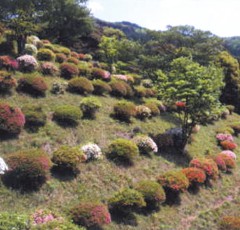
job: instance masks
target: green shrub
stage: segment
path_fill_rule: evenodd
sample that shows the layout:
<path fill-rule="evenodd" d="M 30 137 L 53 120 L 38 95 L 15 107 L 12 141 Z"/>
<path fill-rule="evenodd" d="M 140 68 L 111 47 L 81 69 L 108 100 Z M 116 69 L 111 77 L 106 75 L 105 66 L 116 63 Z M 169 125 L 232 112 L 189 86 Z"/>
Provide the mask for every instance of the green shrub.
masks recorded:
<path fill-rule="evenodd" d="M 75 224 L 83 226 L 89 228 L 99 229 L 100 228 L 104 225 L 109 224 L 111 221 L 111 217 L 109 212 L 107 206 L 104 205 L 99 203 L 94 203 L 89 202 L 85 203 L 81 203 L 74 207 L 70 210 L 70 215 L 72 219 Z"/>
<path fill-rule="evenodd" d="M 35 127 L 44 126 L 46 122 L 47 117 L 43 110 L 42 111 L 42 107 L 37 105 L 29 105 L 22 108 L 23 114 L 24 112 L 26 122 L 25 125 L 29 127 L 33 126 Z"/>
<path fill-rule="evenodd" d="M 146 95 L 146 88 L 142 86 L 136 86 L 138 87 L 134 87 L 135 95 L 140 98 L 147 96 Z"/>
<path fill-rule="evenodd" d="M 135 210 L 146 206 L 146 201 L 145 203 L 143 195 L 139 192 L 133 189 L 126 188 L 122 190 L 115 193 L 108 201 L 110 208 L 113 209 L 125 212 L 133 211 Z"/>
<path fill-rule="evenodd" d="M 101 107 L 102 106 L 100 101 L 96 98 L 92 97 L 88 97 L 83 99 L 82 100 L 80 103 L 80 107 L 83 112 L 84 116 L 88 118 L 95 118 L 96 113 Z"/>
<path fill-rule="evenodd" d="M 77 106 L 67 105 L 62 105 L 64 106 L 59 106 L 55 108 L 53 115 L 53 119 L 59 123 L 60 124 L 64 126 L 74 126 L 78 124 L 78 120 L 81 119 L 82 115 L 82 111 Z"/>
<path fill-rule="evenodd" d="M 39 49 L 39 50 L 37 54 L 37 59 L 40 61 L 55 61 L 55 57 L 56 57 L 54 53 L 50 49 L 43 48 Z"/>
<path fill-rule="evenodd" d="M 144 105 L 147 107 L 151 110 L 151 116 L 159 116 L 160 115 L 160 111 L 157 104 L 153 102 L 148 102 Z"/>
<path fill-rule="evenodd" d="M 139 151 L 137 145 L 131 141 L 130 140 L 122 139 L 115 139 L 110 145 L 108 149 L 108 157 L 114 161 L 116 162 L 123 163 L 132 164 L 134 159 L 139 155 Z"/>
<path fill-rule="evenodd" d="M 74 78 L 69 81 L 68 88 L 69 91 L 72 92 L 80 94 L 89 94 L 93 92 L 94 88 L 91 82 L 91 81 L 86 78 L 82 77 L 78 77 Z"/>
<path fill-rule="evenodd" d="M 106 94 L 111 93 L 112 90 L 109 84 L 101 80 L 94 80 L 93 83 L 94 89 L 93 93 L 97 95 L 102 95 Z"/>
<path fill-rule="evenodd" d="M 43 77 L 38 76 L 34 75 L 27 75 L 23 77 L 21 77 L 18 81 L 18 88 L 17 86 L 18 91 L 24 92 L 34 96 L 45 96 L 46 90 L 47 92 L 48 87 Z"/>
<path fill-rule="evenodd" d="M 110 82 L 110 86 L 112 90 L 111 93 L 114 96 L 119 97 L 123 97 L 127 96 L 127 92 L 128 94 L 126 86 L 124 83 L 125 82 L 119 81 L 112 81 L 114 82 Z"/>
<path fill-rule="evenodd" d="M 240 217 L 238 216 L 224 216 L 222 219 L 221 217 L 220 226 L 219 230 L 239 230 L 240 228 Z"/>
<path fill-rule="evenodd" d="M 165 201 L 166 197 L 164 190 L 160 184 L 154 181 L 144 180 L 146 181 L 141 181 L 136 184 L 135 183 L 134 189 L 136 190 L 142 194 L 146 203 L 150 206 L 157 206 L 163 202 Z"/>
<path fill-rule="evenodd" d="M 229 111 L 231 115 L 235 110 L 235 106 L 231 105 L 226 105 L 226 107 Z"/>
<path fill-rule="evenodd" d="M 65 146 L 61 146 L 59 149 L 53 152 L 52 161 L 55 165 L 55 168 L 61 171 L 69 171 L 73 173 L 77 173 L 79 164 L 85 160 L 83 152 L 78 148 L 76 147 Z"/>
<path fill-rule="evenodd" d="M 23 214 L 19 214 L 11 212 L 12 213 L 7 212 L 4 212 L 0 213 L 0 229 L 3 230 L 25 230 L 30 229 L 28 216 Z"/>
<path fill-rule="evenodd" d="M 90 68 L 88 63 L 83 61 L 80 61 L 78 65 L 79 75 L 82 76 L 88 76 L 88 78 L 91 74 L 91 68 Z"/>
<path fill-rule="evenodd" d="M 189 186 L 189 181 L 185 174 L 183 172 L 176 170 L 172 170 L 174 171 L 169 171 L 165 173 L 164 174 L 157 177 L 158 184 L 159 182 L 164 188 L 169 189 L 176 192 L 181 192 L 186 191 Z"/>
<path fill-rule="evenodd" d="M 114 106 L 114 116 L 120 120 L 129 122 L 131 117 L 136 115 L 135 105 L 131 102 L 123 101 L 121 101 L 119 102 L 115 105 Z"/>
<path fill-rule="evenodd" d="M 32 44 L 25 44 L 24 53 L 30 55 L 36 56 L 36 55 L 38 51 L 36 46 Z"/>
<path fill-rule="evenodd" d="M 79 74 L 78 67 L 75 65 L 71 63 L 62 63 L 60 66 L 60 76 L 66 79 L 70 79 Z"/>
<path fill-rule="evenodd" d="M 61 53 L 57 53 L 56 56 L 55 60 L 56 59 L 55 61 L 58 63 L 63 63 L 67 60 L 67 56 L 65 54 Z"/>
<path fill-rule="evenodd" d="M 7 186 L 24 191 L 28 191 L 37 190 L 44 184 L 47 179 L 47 175 L 52 164 L 49 157 L 46 153 L 40 150 L 34 149 L 32 150 L 28 150 L 14 153 L 7 155 L 6 160 L 7 165 L 9 166 L 9 170 L 4 174 L 3 181 Z"/>
<path fill-rule="evenodd" d="M 71 55 L 71 50 L 65 47 L 58 47 L 57 51 L 59 52 L 57 53 L 62 53 L 66 55 L 67 57 Z"/>

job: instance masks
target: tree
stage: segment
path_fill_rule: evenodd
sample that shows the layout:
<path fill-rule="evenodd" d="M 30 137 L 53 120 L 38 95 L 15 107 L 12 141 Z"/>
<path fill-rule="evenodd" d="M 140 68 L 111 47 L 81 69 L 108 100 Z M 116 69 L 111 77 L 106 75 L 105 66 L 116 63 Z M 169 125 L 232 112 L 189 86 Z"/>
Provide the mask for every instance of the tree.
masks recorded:
<path fill-rule="evenodd" d="M 182 131 L 180 149 L 183 151 L 192 132 L 193 127 L 198 123 L 202 123 L 213 114 L 211 114 L 219 105 L 220 88 L 224 86 L 222 70 L 212 65 L 205 67 L 200 65 L 185 57 L 181 57 L 173 60 L 171 64 L 172 68 L 167 77 L 163 73 L 160 85 L 158 85 L 159 93 L 163 100 L 169 103 L 177 103 L 181 125 L 181 133 Z"/>

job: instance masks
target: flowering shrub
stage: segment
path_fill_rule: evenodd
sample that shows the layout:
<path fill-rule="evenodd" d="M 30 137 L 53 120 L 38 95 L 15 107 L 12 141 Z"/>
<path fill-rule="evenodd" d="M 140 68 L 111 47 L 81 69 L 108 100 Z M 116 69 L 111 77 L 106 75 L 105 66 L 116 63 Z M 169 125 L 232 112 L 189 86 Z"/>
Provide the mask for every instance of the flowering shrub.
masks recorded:
<path fill-rule="evenodd" d="M 68 85 L 68 83 L 66 82 L 60 82 L 56 81 L 55 83 L 54 81 L 51 89 L 51 93 L 59 95 L 60 94 L 64 94 L 65 91 Z"/>
<path fill-rule="evenodd" d="M 144 106 L 148 107 L 151 111 L 151 116 L 159 116 L 160 115 L 160 111 L 156 103 L 152 102 L 147 102 Z"/>
<path fill-rule="evenodd" d="M 82 77 L 76 77 L 72 79 L 71 79 L 68 84 L 68 90 L 71 92 L 82 94 L 89 94 L 93 92 L 94 88 L 91 81 L 86 78 Z"/>
<path fill-rule="evenodd" d="M 140 106 L 136 106 L 136 117 L 142 120 L 143 120 L 150 117 L 151 115 L 151 110 L 147 107 L 143 105 L 138 105 Z"/>
<path fill-rule="evenodd" d="M 76 65 L 80 64 L 79 63 L 79 60 L 78 59 L 73 57 L 69 57 L 67 60 L 68 63 L 72 63 Z"/>
<path fill-rule="evenodd" d="M 25 123 L 25 117 L 21 110 L 18 108 L 11 107 L 11 106 L 5 103 L 0 103 L 0 130 L 1 132 L 5 132 L 11 134 L 19 134 Z"/>
<path fill-rule="evenodd" d="M 189 186 L 189 181 L 185 174 L 184 173 L 180 171 L 175 170 L 173 171 L 169 171 L 165 173 L 164 174 L 157 177 L 157 181 L 164 187 L 173 191 L 178 192 L 182 192 L 186 190 Z"/>
<path fill-rule="evenodd" d="M 67 56 L 65 54 L 61 53 L 57 53 L 56 56 L 55 60 L 56 59 L 55 61 L 59 63 L 62 63 L 66 61 L 67 60 Z"/>
<path fill-rule="evenodd" d="M 51 62 L 45 62 L 41 64 L 41 70 L 42 74 L 47 75 L 53 76 L 57 75 L 59 70 L 58 71 L 58 67 Z"/>
<path fill-rule="evenodd" d="M 10 92 L 12 88 L 16 87 L 17 84 L 16 79 L 11 76 L 11 74 L 5 71 L 0 71 L 0 94 L 4 93 L 8 93 Z"/>
<path fill-rule="evenodd" d="M 54 163 L 56 168 L 61 171 L 69 171 L 75 174 L 78 173 L 78 169 L 79 163 L 83 162 L 86 159 L 83 152 L 77 148 L 75 147 L 65 146 L 61 146 L 59 149 L 53 152 L 52 162 Z"/>
<path fill-rule="evenodd" d="M 108 149 L 108 157 L 114 161 L 121 163 L 128 163 L 132 164 L 134 159 L 139 155 L 139 151 L 137 145 L 133 142 L 129 140 L 123 139 L 115 139 L 110 145 Z"/>
<path fill-rule="evenodd" d="M 37 46 L 37 43 L 41 40 L 36 36 L 32 35 L 27 37 L 27 42 L 28 44 L 32 44 L 36 46 Z"/>
<path fill-rule="evenodd" d="M 70 210 L 70 215 L 74 223 L 88 228 L 99 228 L 110 223 L 111 223 L 111 216 L 109 212 L 107 207 L 105 205 L 98 203 L 93 203 L 87 202 L 89 203 L 81 203 L 74 207 Z"/>
<path fill-rule="evenodd" d="M 237 148 L 237 144 L 231 141 L 225 140 L 226 141 L 221 141 L 220 144 L 224 150 L 235 150 L 233 149 Z"/>
<path fill-rule="evenodd" d="M 122 80 L 126 82 L 128 81 L 128 79 L 127 75 L 112 75 L 112 77 L 118 80 Z"/>
<path fill-rule="evenodd" d="M 44 183 L 47 179 L 47 174 L 52 164 L 47 154 L 40 150 L 26 150 L 28 151 L 23 151 L 15 153 L 9 154 L 6 158 L 6 162 L 9 166 L 9 170 L 4 174 L 3 180 L 5 184 L 13 188 L 22 190 L 26 191 L 27 190 L 36 190 L 40 188 Z"/>
<path fill-rule="evenodd" d="M 186 107 L 186 103 L 181 101 L 178 101 L 174 104 L 176 105 L 178 109 L 184 109 Z"/>
<path fill-rule="evenodd" d="M 8 167 L 4 160 L 0 157 L 0 173 L 1 175 L 5 174 L 6 170 L 7 172 L 9 168 Z"/>
<path fill-rule="evenodd" d="M 190 167 L 194 167 L 202 169 L 205 173 L 206 173 L 207 177 L 215 179 L 217 178 L 219 173 L 218 170 L 217 164 L 214 161 L 214 160 L 206 158 L 194 158 L 190 163 Z"/>
<path fill-rule="evenodd" d="M 17 58 L 17 59 L 19 66 L 19 70 L 25 72 L 31 72 L 36 70 L 38 66 L 38 62 L 37 61 L 33 56 L 29 55 L 24 55 Z"/>
<path fill-rule="evenodd" d="M 136 111 L 135 110 L 135 105 L 131 102 L 123 101 L 122 101 L 118 102 L 118 103 L 114 105 L 114 116 L 120 120 L 129 122 L 132 115 L 133 116 L 134 116 Z"/>
<path fill-rule="evenodd" d="M 182 172 L 185 174 L 189 181 L 191 185 L 204 183 L 206 179 L 206 175 L 204 171 L 202 169 L 193 167 L 188 167 L 190 168 L 186 168 L 182 169 Z"/>
<path fill-rule="evenodd" d="M 160 184 L 154 181 L 144 180 L 146 181 L 141 181 L 134 185 L 134 189 L 139 192 L 143 195 L 144 199 L 148 206 L 156 206 L 160 204 L 165 201 L 166 197 L 164 190 Z"/>
<path fill-rule="evenodd" d="M 125 212 L 133 211 L 136 209 L 141 208 L 146 206 L 146 202 L 144 201 L 144 197 L 142 193 L 139 192 L 134 189 L 125 188 L 125 189 L 119 191 L 114 194 L 108 201 L 110 208 Z"/>
<path fill-rule="evenodd" d="M 103 80 L 108 81 L 111 79 L 111 76 L 109 72 L 105 70 L 98 68 L 93 68 L 92 71 L 92 77 L 95 78 Z"/>
<path fill-rule="evenodd" d="M 216 135 L 217 140 L 220 141 L 225 141 L 225 140 L 233 142 L 234 140 L 232 135 L 231 134 L 219 133 Z"/>
<path fill-rule="evenodd" d="M 37 54 L 38 50 L 36 46 L 32 44 L 25 44 L 25 46 L 24 53 L 30 55 L 35 56 Z"/>
<path fill-rule="evenodd" d="M 82 145 L 81 149 L 85 155 L 86 160 L 90 160 L 101 159 L 102 157 L 102 153 L 100 147 L 98 145 L 91 143 L 88 144 L 83 146 Z"/>
<path fill-rule="evenodd" d="M 135 137 L 131 140 L 138 146 L 140 153 L 144 154 L 148 154 L 152 152 L 156 153 L 158 152 L 158 148 L 156 144 L 150 137 L 142 135 L 140 135 Z"/>
<path fill-rule="evenodd" d="M 60 124 L 64 126 L 74 126 L 78 124 L 78 120 L 81 119 L 82 115 L 81 109 L 76 106 L 66 105 L 62 105 L 64 106 L 59 106 L 55 108 L 53 115 L 53 119 L 59 123 Z"/>
<path fill-rule="evenodd" d="M 100 109 L 102 105 L 100 101 L 96 98 L 92 97 L 88 97 L 83 99 L 82 100 L 80 103 L 80 107 L 83 112 L 84 116 L 88 118 L 91 118 L 92 119 L 96 117 L 96 112 Z"/>
<path fill-rule="evenodd" d="M 30 75 L 29 76 L 25 76 L 20 78 L 18 81 L 18 90 L 23 92 L 28 93 L 34 96 L 45 96 L 46 91 L 48 88 L 47 84 L 45 82 L 44 78 L 39 76 L 33 75 L 34 76 Z"/>
<path fill-rule="evenodd" d="M 236 154 L 233 152 L 229 150 L 225 150 L 220 153 L 223 154 L 224 154 L 229 156 L 235 160 L 236 160 Z"/>
<path fill-rule="evenodd" d="M 10 56 L 0 56 L 0 69 L 12 70 L 16 70 L 18 68 L 18 64 L 16 60 L 11 58 Z"/>
<path fill-rule="evenodd" d="M 227 171 L 227 172 L 236 167 L 236 163 L 234 159 L 231 156 L 224 154 L 221 153 L 219 154 L 215 157 L 214 156 L 214 161 L 215 161 L 219 169 L 223 171 Z"/>
<path fill-rule="evenodd" d="M 94 80 L 93 83 L 94 89 L 93 93 L 97 95 L 103 95 L 109 93 L 111 93 L 112 90 L 110 86 L 105 82 L 101 80 Z"/>
<path fill-rule="evenodd" d="M 65 78 L 66 79 L 70 79 L 79 74 L 78 67 L 75 65 L 71 63 L 62 63 L 60 66 L 60 73 L 61 77 Z"/>
<path fill-rule="evenodd" d="M 221 217 L 220 226 L 219 230 L 227 230 L 225 229 L 232 230 L 239 230 L 240 228 L 240 217 L 238 216 L 224 216 L 222 219 Z"/>
<path fill-rule="evenodd" d="M 33 221 L 33 225 L 37 225 L 46 224 L 46 223 L 57 219 L 57 218 L 53 213 L 52 211 L 48 210 L 47 210 L 40 209 L 35 211 L 31 218 Z"/>

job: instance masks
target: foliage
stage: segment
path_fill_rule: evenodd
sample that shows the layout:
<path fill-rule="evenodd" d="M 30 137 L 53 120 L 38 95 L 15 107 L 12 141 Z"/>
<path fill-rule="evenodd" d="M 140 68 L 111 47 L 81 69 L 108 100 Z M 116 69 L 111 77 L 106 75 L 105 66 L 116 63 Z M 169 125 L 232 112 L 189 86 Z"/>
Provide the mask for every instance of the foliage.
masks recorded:
<path fill-rule="evenodd" d="M 41 71 L 43 75 L 47 75 L 54 76 L 58 74 L 58 67 L 51 62 L 45 62 L 43 63 L 42 63 L 40 67 L 41 67 Z"/>
<path fill-rule="evenodd" d="M 217 68 L 213 66 L 205 67 L 201 66 L 189 59 L 184 57 L 174 59 L 171 65 L 171 70 L 167 77 L 161 79 L 162 83 L 158 85 L 159 93 L 161 97 L 164 101 L 173 103 L 177 102 L 181 102 L 185 103 L 186 107 L 178 112 L 181 119 L 182 134 L 183 138 L 181 149 L 185 149 L 184 148 L 188 140 L 191 135 L 193 127 L 198 123 L 204 123 L 214 110 L 219 106 L 218 99 L 220 95 L 220 89 L 223 85 L 222 79 L 223 77 L 221 69 Z"/>
<path fill-rule="evenodd" d="M 144 196 L 139 192 L 133 189 L 125 188 L 115 193 L 108 201 L 110 208 L 125 212 L 132 211 L 146 206 L 146 202 L 144 200 Z"/>
<path fill-rule="evenodd" d="M 59 95 L 60 94 L 64 94 L 65 91 L 68 85 L 68 83 L 66 82 L 61 82 L 55 81 L 57 82 L 53 82 L 51 90 L 51 93 Z"/>
<path fill-rule="evenodd" d="M 95 118 L 96 114 L 96 113 L 102 106 L 101 102 L 96 98 L 94 97 L 89 97 L 82 99 L 82 101 L 80 103 L 80 107 L 83 112 L 84 116 L 88 118 Z"/>
<path fill-rule="evenodd" d="M 117 139 L 113 141 L 112 142 L 108 148 L 108 157 L 114 161 L 116 162 L 123 163 L 133 164 L 134 159 L 139 155 L 139 151 L 137 145 L 133 142 L 129 140 L 123 139 Z"/>
<path fill-rule="evenodd" d="M 218 155 L 214 157 L 214 160 L 218 166 L 219 170 L 226 171 L 227 171 L 227 172 L 232 170 L 232 169 L 236 167 L 236 165 L 235 158 L 234 160 L 231 156 L 224 154 L 221 153 L 219 154 Z"/>
<path fill-rule="evenodd" d="M 80 94 L 89 94 L 93 92 L 94 88 L 91 81 L 86 78 L 82 77 L 76 77 L 72 79 L 71 79 L 68 84 L 68 89 L 71 93 L 72 92 Z"/>
<path fill-rule="evenodd" d="M 78 64 L 79 76 L 85 76 L 89 77 L 91 75 L 92 71 L 92 70 L 87 62 L 82 61 Z"/>
<path fill-rule="evenodd" d="M 111 222 L 111 216 L 109 212 L 107 207 L 103 204 L 99 203 L 92 203 L 90 202 L 86 203 L 82 202 L 70 210 L 70 215 L 74 223 L 85 227 L 93 227 L 98 228 L 108 224 Z"/>
<path fill-rule="evenodd" d="M 37 61 L 33 56 L 29 55 L 26 54 L 26 55 L 21 56 L 17 58 L 17 59 L 19 66 L 19 70 L 23 72 L 32 72 L 36 70 L 38 66 L 38 62 Z"/>
<path fill-rule="evenodd" d="M 233 230 L 238 230 L 240 227 L 240 217 L 236 216 L 223 216 L 225 217 L 221 218 L 220 225 L 220 230 L 226 230 L 224 229 Z"/>
<path fill-rule="evenodd" d="M 38 51 L 37 47 L 35 45 L 31 44 L 25 44 L 24 53 L 29 55 L 36 56 Z"/>
<path fill-rule="evenodd" d="M 78 171 L 79 163 L 83 162 L 85 159 L 83 152 L 76 147 L 65 146 L 61 146 L 60 148 L 53 152 L 52 161 L 57 169 L 64 171 L 68 170 L 74 173 L 77 173 Z"/>
<path fill-rule="evenodd" d="M 48 88 L 48 87 L 43 77 L 42 77 L 35 75 L 27 75 L 23 77 L 21 77 L 18 81 L 18 88 L 16 88 L 20 91 L 28 93 L 34 96 L 45 96 L 46 91 Z"/>
<path fill-rule="evenodd" d="M 206 179 L 206 175 L 204 171 L 202 169 L 193 167 L 190 167 L 182 169 L 182 171 L 186 176 L 188 179 L 191 185 L 196 184 L 194 183 L 198 183 L 200 184 L 204 183 Z"/>
<path fill-rule="evenodd" d="M 159 116 L 160 115 L 160 111 L 156 103 L 152 102 L 147 102 L 144 106 L 148 107 L 151 111 L 151 116 Z"/>
<path fill-rule="evenodd" d="M 164 190 L 160 184 L 154 181 L 146 180 L 144 180 L 139 182 L 134 185 L 134 189 L 142 194 L 146 203 L 149 205 L 158 205 L 165 201 L 166 197 Z"/>
<path fill-rule="evenodd" d="M 82 113 L 80 109 L 76 106 L 68 105 L 61 105 L 63 106 L 59 106 L 54 109 L 53 118 L 55 120 L 59 123 L 63 125 L 69 126 L 68 125 L 72 126 L 76 126 L 78 124 L 78 120 L 81 119 L 82 115 Z"/>
<path fill-rule="evenodd" d="M 206 174 L 208 178 L 217 179 L 219 174 L 217 165 L 214 161 L 214 160 L 206 158 L 196 158 L 192 160 L 191 161 L 189 165 L 190 167 L 194 167 L 202 169 Z"/>
<path fill-rule="evenodd" d="M 5 133 L 16 135 L 14 134 L 19 134 L 25 123 L 25 117 L 21 110 L 19 108 L 15 108 L 6 103 L 0 103 L 0 131 L 3 132 L 7 132 Z"/>
<path fill-rule="evenodd" d="M 118 103 L 114 105 L 114 116 L 120 120 L 124 121 L 129 122 L 131 117 L 134 116 L 136 111 L 135 110 L 135 106 L 132 102 L 124 101 L 119 101 Z"/>
<path fill-rule="evenodd" d="M 9 170 L 5 174 L 3 180 L 5 184 L 15 189 L 18 189 L 24 191 L 28 191 L 37 190 L 44 184 L 47 179 L 47 175 L 49 170 L 51 166 L 51 162 L 49 157 L 46 153 L 42 151 L 37 149 L 27 150 L 14 153 L 10 154 L 6 157 L 6 161 L 9 166 Z"/>
<path fill-rule="evenodd" d="M 103 95 L 109 93 L 111 93 L 112 89 L 111 89 L 110 85 L 105 82 L 101 80 L 94 80 L 93 83 L 94 89 L 93 93 L 97 95 Z"/>
<path fill-rule="evenodd" d="M 77 66 L 71 63 L 62 63 L 60 66 L 60 73 L 61 77 L 62 77 L 66 79 L 70 79 L 74 77 L 75 76 L 77 76 L 79 72 Z"/>
<path fill-rule="evenodd" d="M 37 55 L 37 59 L 40 61 L 55 61 L 55 54 L 50 49 L 42 48 L 40 50 L 39 48 Z"/>
<path fill-rule="evenodd" d="M 101 159 L 102 157 L 102 152 L 100 148 L 97 144 L 90 143 L 88 144 L 87 144 L 81 147 L 81 149 L 85 155 L 86 159 L 86 160 L 90 160 Z"/>
<path fill-rule="evenodd" d="M 143 105 L 138 105 L 140 106 L 136 106 L 136 117 L 142 120 L 146 120 L 145 119 L 150 117 L 151 115 L 151 111 L 148 107 Z"/>
<path fill-rule="evenodd" d="M 164 187 L 176 192 L 182 192 L 186 190 L 189 186 L 189 181 L 188 179 L 183 172 L 175 170 L 174 170 L 166 172 L 162 175 L 158 176 L 157 179 L 158 183 L 159 183 Z"/>
<path fill-rule="evenodd" d="M 111 93 L 113 96 L 120 97 L 126 97 L 131 98 L 133 95 L 133 91 L 131 87 L 125 82 L 121 81 L 112 81 L 111 83 L 110 81 L 110 86 L 112 90 Z"/>

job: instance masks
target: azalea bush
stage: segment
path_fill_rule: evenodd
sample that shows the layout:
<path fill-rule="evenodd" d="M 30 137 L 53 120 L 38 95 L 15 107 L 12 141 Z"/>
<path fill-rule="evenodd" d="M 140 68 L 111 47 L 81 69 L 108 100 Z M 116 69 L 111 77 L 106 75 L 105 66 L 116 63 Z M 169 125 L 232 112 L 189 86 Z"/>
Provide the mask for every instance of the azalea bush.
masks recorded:
<path fill-rule="evenodd" d="M 31 217 L 33 226 L 45 224 L 49 222 L 53 221 L 57 219 L 57 217 L 52 211 L 44 209 L 39 209 L 35 211 Z"/>
<path fill-rule="evenodd" d="M 175 192 L 182 192 L 186 191 L 189 186 L 189 181 L 185 174 L 183 172 L 176 170 L 172 170 L 174 171 L 169 171 L 157 177 L 157 181 L 165 188 Z"/>
<path fill-rule="evenodd" d="M 192 186 L 199 184 L 203 184 L 204 183 L 206 179 L 206 175 L 204 171 L 202 169 L 194 167 L 190 167 L 182 169 L 182 172 L 185 174 L 189 181 Z"/>
<path fill-rule="evenodd" d="M 78 65 L 79 75 L 80 76 L 85 76 L 89 77 L 91 74 L 92 70 L 88 63 L 84 61 L 80 61 Z"/>
<path fill-rule="evenodd" d="M 102 95 L 111 93 L 112 90 L 109 84 L 101 80 L 95 80 L 91 83 L 93 83 L 94 89 L 93 93 L 97 95 Z"/>
<path fill-rule="evenodd" d="M 105 70 L 98 68 L 94 68 L 92 69 L 92 73 L 91 73 L 93 78 L 100 79 L 105 81 L 109 81 L 111 78 L 111 76 L 109 72 Z"/>
<path fill-rule="evenodd" d="M 55 61 L 58 63 L 63 63 L 67 61 L 67 56 L 65 54 L 61 53 L 56 53 L 56 56 Z"/>
<path fill-rule="evenodd" d="M 26 75 L 28 76 L 21 77 L 18 81 L 18 88 L 17 86 L 18 91 L 24 92 L 34 96 L 45 96 L 46 92 L 48 88 L 48 87 L 43 77 L 35 75 Z"/>
<path fill-rule="evenodd" d="M 115 193 L 108 201 L 109 207 L 112 209 L 122 212 L 128 212 L 135 211 L 135 210 L 146 206 L 146 201 L 145 203 L 144 197 L 142 193 L 134 189 L 125 188 Z"/>
<path fill-rule="evenodd" d="M 49 157 L 46 153 L 42 151 L 37 149 L 27 150 L 14 153 L 8 154 L 6 158 L 6 162 L 9 166 L 9 170 L 4 174 L 3 180 L 6 185 L 15 189 L 19 189 L 23 191 L 30 191 L 39 189 L 46 181 L 48 176 L 48 172 L 52 165 L 51 161 Z"/>
<path fill-rule="evenodd" d="M 126 84 L 123 83 L 125 82 L 117 81 L 112 81 L 114 82 L 110 82 L 110 86 L 112 90 L 111 93 L 111 95 L 118 97 L 123 97 L 127 96 L 127 91 Z"/>
<path fill-rule="evenodd" d="M 233 142 L 234 140 L 232 135 L 230 134 L 222 133 L 218 133 L 216 136 L 216 138 L 219 142 L 224 141 L 228 141 Z"/>
<path fill-rule="evenodd" d="M 103 226 L 111 223 L 111 216 L 108 209 L 105 205 L 100 203 L 86 202 L 81 202 L 81 203 L 73 207 L 70 211 L 70 216 L 74 223 L 88 228 L 99 228 Z"/>
<path fill-rule="evenodd" d="M 100 101 L 96 98 L 92 97 L 87 97 L 83 99 L 82 100 L 80 103 L 80 107 L 85 117 L 88 118 L 94 119 L 96 116 L 97 111 L 102 107 L 102 105 Z"/>
<path fill-rule="evenodd" d="M 237 159 L 235 158 L 237 158 L 235 153 L 230 150 L 225 150 L 221 152 L 221 154 L 225 154 L 225 155 L 229 156 L 235 160 Z"/>
<path fill-rule="evenodd" d="M 84 145 L 81 147 L 81 149 L 84 154 L 87 161 L 91 160 L 100 159 L 102 158 L 102 152 L 100 148 L 97 144 L 91 143 Z"/>
<path fill-rule="evenodd" d="M 80 94 L 89 94 L 93 92 L 94 88 L 91 81 L 86 78 L 82 77 L 76 77 L 72 79 L 71 79 L 68 84 L 68 89 L 71 93 L 72 92 Z"/>
<path fill-rule="evenodd" d="M 192 160 L 191 161 L 189 165 L 190 167 L 194 167 L 202 169 L 206 174 L 208 178 L 210 178 L 214 179 L 218 178 L 218 174 L 219 174 L 217 165 L 214 161 L 213 159 L 207 158 L 196 158 Z"/>
<path fill-rule="evenodd" d="M 153 139 L 147 136 L 143 135 L 137 135 L 139 136 L 135 136 L 132 140 L 138 147 L 138 148 L 140 152 L 140 153 L 145 154 L 150 154 L 152 152 L 156 153 L 158 152 L 158 148 L 156 144 L 153 140 Z"/>
<path fill-rule="evenodd" d="M 75 65 L 71 63 L 65 63 L 67 62 L 63 63 L 60 66 L 60 76 L 66 79 L 70 79 L 77 76 L 79 73 L 78 67 Z"/>
<path fill-rule="evenodd" d="M 55 167 L 55 169 L 59 170 L 61 172 L 67 171 L 72 173 L 76 174 L 79 172 L 78 168 L 80 163 L 86 160 L 86 158 L 84 155 L 83 151 L 76 147 L 65 146 L 66 145 L 60 147 L 60 148 L 53 152 L 52 161 L 54 163 Z"/>
<path fill-rule="evenodd" d="M 24 53 L 29 55 L 36 56 L 38 51 L 37 47 L 35 45 L 31 44 L 25 44 Z"/>
<path fill-rule="evenodd" d="M 112 142 L 109 146 L 108 151 L 108 157 L 114 161 L 117 162 L 122 163 L 133 164 L 134 159 L 139 155 L 139 151 L 137 145 L 133 142 L 129 140 L 123 139 L 120 138 L 113 141 Z"/>
<path fill-rule="evenodd" d="M 32 72 L 36 70 L 37 70 L 38 66 L 38 62 L 37 61 L 33 56 L 29 55 L 24 55 L 17 58 L 17 59 L 19 66 L 19 70 L 23 72 Z"/>
<path fill-rule="evenodd" d="M 5 71 L 0 71 L 0 94 L 10 93 L 12 89 L 16 87 L 17 83 L 16 79 L 13 77 L 12 77 L 10 73 Z"/>
<path fill-rule="evenodd" d="M 225 140 L 226 141 L 221 141 L 220 143 L 221 147 L 225 150 L 233 150 L 237 148 L 237 144 L 231 141 Z"/>
<path fill-rule="evenodd" d="M 79 60 L 77 58 L 73 57 L 69 57 L 67 60 L 68 63 L 72 63 L 76 65 L 80 64 L 79 63 Z"/>
<path fill-rule="evenodd" d="M 82 115 L 82 111 L 77 106 L 67 105 L 61 105 L 63 106 L 59 106 L 54 109 L 53 118 L 53 120 L 57 121 L 60 124 L 66 126 L 75 126 L 77 125 L 79 120 L 81 119 Z"/>
<path fill-rule="evenodd" d="M 113 115 L 118 119 L 122 121 L 124 121 L 129 122 L 131 117 L 136 115 L 136 110 L 135 105 L 131 102 L 125 101 L 121 101 L 116 104 L 115 104 L 113 109 L 114 111 Z"/>
<path fill-rule="evenodd" d="M 146 120 L 145 119 L 150 117 L 151 115 L 151 110 L 147 107 L 143 105 L 138 105 L 140 106 L 136 106 L 136 117 L 142 120 Z"/>
<path fill-rule="evenodd" d="M 0 69 L 4 69 L 8 71 L 13 70 L 17 70 L 19 66 L 18 67 L 18 62 L 14 59 L 9 56 L 0 56 Z"/>
<path fill-rule="evenodd" d="M 40 68 L 42 73 L 42 74 L 46 75 L 55 76 L 57 75 L 59 70 L 58 71 L 58 67 L 51 62 L 46 62 L 42 63 Z"/>
<path fill-rule="evenodd" d="M 6 103 L 0 103 L 0 132 L 3 132 L 8 134 L 12 134 L 14 135 L 19 134 L 24 126 L 25 122 L 25 117 L 21 110 L 18 108 L 13 107 Z"/>
<path fill-rule="evenodd" d="M 224 154 L 221 153 L 219 154 L 218 155 L 214 157 L 214 161 L 215 161 L 219 169 L 220 170 L 224 171 L 229 172 L 236 167 L 236 163 L 234 159 L 231 156 Z"/>

